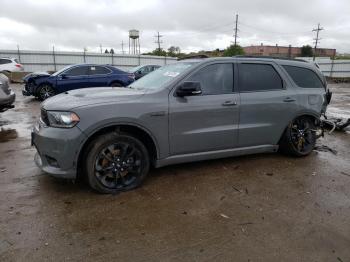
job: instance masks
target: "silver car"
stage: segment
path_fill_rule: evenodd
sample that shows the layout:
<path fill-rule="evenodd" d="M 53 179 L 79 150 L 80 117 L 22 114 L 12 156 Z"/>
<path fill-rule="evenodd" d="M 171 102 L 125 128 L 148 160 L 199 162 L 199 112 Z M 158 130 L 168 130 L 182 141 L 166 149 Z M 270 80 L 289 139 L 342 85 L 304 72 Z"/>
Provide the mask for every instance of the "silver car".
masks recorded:
<path fill-rule="evenodd" d="M 0 73 L 0 112 L 3 112 L 9 109 L 14 107 L 13 102 L 14 104 L 15 98 L 15 94 L 11 89 L 9 85 L 9 81 L 8 77 L 4 74 Z"/>
<path fill-rule="evenodd" d="M 132 189 L 140 185 L 145 178 L 151 166 L 160 167 L 172 164 L 250 154 L 281 151 L 294 156 L 306 156 L 313 150 L 320 124 L 320 116 L 325 112 L 331 96 L 324 77 L 314 65 L 302 61 L 278 59 L 238 57 L 188 60 L 165 66 L 149 74 L 125 88 L 110 87 L 94 89 L 82 89 L 67 92 L 49 99 L 42 104 L 40 120 L 32 130 L 32 142 L 38 150 L 35 160 L 40 168 L 53 176 L 74 179 L 79 175 L 85 176 L 93 189 L 103 193 L 113 193 Z"/>

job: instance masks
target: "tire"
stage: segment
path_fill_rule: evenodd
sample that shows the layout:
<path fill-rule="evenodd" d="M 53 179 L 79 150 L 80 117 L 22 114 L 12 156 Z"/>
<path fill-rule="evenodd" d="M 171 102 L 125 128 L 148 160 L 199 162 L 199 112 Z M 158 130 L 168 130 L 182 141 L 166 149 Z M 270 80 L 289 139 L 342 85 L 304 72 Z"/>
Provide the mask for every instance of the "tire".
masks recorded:
<path fill-rule="evenodd" d="M 291 122 L 286 129 L 284 133 L 280 142 L 280 151 L 283 153 L 294 156 L 301 157 L 309 155 L 313 150 L 315 146 L 316 142 L 315 124 L 311 117 L 299 117 Z"/>
<path fill-rule="evenodd" d="M 43 84 L 39 86 L 36 97 L 38 97 L 39 100 L 43 101 L 48 98 L 55 95 L 56 93 L 52 86 L 48 84 Z"/>
<path fill-rule="evenodd" d="M 113 87 L 124 87 L 118 82 L 112 82 L 110 86 Z"/>
<path fill-rule="evenodd" d="M 91 142 L 87 149 L 87 153 L 84 165 L 88 182 L 91 188 L 101 193 L 108 194 L 113 194 L 134 189 L 142 184 L 148 174 L 150 166 L 150 159 L 148 151 L 142 142 L 131 135 L 113 132 L 101 135 Z"/>

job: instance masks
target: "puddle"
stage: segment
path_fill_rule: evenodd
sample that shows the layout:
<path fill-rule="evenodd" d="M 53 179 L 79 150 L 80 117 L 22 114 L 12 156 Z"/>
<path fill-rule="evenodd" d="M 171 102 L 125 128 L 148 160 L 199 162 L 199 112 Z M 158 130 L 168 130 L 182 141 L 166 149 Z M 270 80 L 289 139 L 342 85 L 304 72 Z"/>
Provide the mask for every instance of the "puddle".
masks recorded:
<path fill-rule="evenodd" d="M 14 129 L 10 129 L 0 128 L 0 143 L 3 143 L 17 138 L 18 136 L 18 134 L 16 130 Z"/>

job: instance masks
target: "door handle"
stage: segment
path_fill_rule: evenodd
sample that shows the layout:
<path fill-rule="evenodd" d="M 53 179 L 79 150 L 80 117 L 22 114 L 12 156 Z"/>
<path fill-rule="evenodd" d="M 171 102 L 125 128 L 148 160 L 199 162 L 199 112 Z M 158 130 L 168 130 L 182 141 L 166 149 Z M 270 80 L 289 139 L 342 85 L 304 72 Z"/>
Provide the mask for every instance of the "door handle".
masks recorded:
<path fill-rule="evenodd" d="M 292 98 L 288 97 L 284 99 L 283 102 L 295 102 L 296 100 Z"/>
<path fill-rule="evenodd" d="M 221 105 L 224 106 L 233 106 L 237 105 L 237 102 L 235 101 L 226 101 Z"/>

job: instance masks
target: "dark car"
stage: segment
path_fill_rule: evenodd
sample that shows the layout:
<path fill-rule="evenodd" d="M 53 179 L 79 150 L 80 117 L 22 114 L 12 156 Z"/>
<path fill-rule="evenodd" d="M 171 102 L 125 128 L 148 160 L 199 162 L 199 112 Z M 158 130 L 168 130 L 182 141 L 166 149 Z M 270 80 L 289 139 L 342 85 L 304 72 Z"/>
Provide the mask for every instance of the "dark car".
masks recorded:
<path fill-rule="evenodd" d="M 112 66 L 105 65 L 81 64 L 79 65 L 74 65 L 68 66 L 56 72 L 51 75 L 47 73 L 33 73 L 28 75 L 23 78 L 25 86 L 22 92 L 24 96 L 34 96 L 41 100 L 44 100 L 49 97 L 60 93 L 75 89 L 94 87 L 104 87 L 108 86 L 117 87 L 124 87 L 132 83 L 135 79 L 133 74 L 123 71 Z"/>
<path fill-rule="evenodd" d="M 136 80 L 148 74 L 161 67 L 160 65 L 142 65 L 133 68 L 129 70 L 129 72 L 134 74 Z"/>

